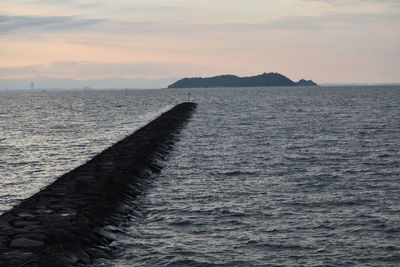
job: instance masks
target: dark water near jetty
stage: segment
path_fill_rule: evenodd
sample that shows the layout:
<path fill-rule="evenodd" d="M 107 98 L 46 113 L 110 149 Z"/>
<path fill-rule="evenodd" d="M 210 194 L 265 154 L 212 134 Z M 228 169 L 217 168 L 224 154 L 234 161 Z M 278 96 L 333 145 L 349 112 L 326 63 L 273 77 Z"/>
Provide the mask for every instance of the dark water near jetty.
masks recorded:
<path fill-rule="evenodd" d="M 116 260 L 105 262 L 99 261 L 95 266 L 335 266 L 400 266 L 400 87 L 320 87 L 316 88 L 293 88 L 201 89 L 191 90 L 191 95 L 199 105 L 196 113 L 181 135 L 162 172 L 147 186 L 144 194 L 131 205 L 135 208 L 127 215 L 131 220 L 115 233 L 118 240 L 112 243 L 117 256 Z M 186 100 L 187 90 L 175 90 L 84 92 L 0 94 L 0 210 L 5 210 L 50 182 L 59 175 L 84 162 L 100 151 L 133 131 L 176 103 Z"/>

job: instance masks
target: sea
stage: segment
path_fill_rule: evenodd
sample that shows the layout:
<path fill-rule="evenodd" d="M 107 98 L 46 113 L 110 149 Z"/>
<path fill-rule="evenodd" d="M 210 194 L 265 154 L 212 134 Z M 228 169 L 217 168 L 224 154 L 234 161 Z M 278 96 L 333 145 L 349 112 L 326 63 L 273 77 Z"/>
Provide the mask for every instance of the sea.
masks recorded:
<path fill-rule="evenodd" d="M 141 195 L 131 203 L 126 223 L 115 229 L 115 241 L 110 244 L 115 256 L 112 260 L 100 260 L 92 266 L 126 267 L 131 266 L 394 266 L 400 266 L 400 86 L 231 88 L 187 89 L 21 92 L 0 92 L 0 214 L 49 184 L 64 173 L 82 164 L 95 155 L 179 103 L 190 100 L 199 104 L 196 111 L 180 134 L 177 142 L 164 163 L 163 171 L 147 182 Z"/>

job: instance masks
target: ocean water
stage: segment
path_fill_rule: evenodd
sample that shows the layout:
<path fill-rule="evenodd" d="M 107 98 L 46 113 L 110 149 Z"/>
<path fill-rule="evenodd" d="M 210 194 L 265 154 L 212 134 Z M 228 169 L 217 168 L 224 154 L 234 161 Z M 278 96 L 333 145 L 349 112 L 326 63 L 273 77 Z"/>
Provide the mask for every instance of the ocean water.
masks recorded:
<path fill-rule="evenodd" d="M 116 258 L 109 261 L 100 260 L 94 266 L 126 267 L 131 266 L 400 266 L 400 87 L 369 87 L 262 88 L 190 89 L 193 101 L 199 104 L 196 113 L 181 134 L 161 173 L 155 176 L 138 199 L 131 203 L 131 211 L 125 215 L 129 220 L 114 233 L 117 239 L 112 244 Z M 37 93 L 0 93 L 0 210 L 4 211 L 50 182 L 63 173 L 79 165 L 175 104 L 187 99 L 188 90 L 174 90 Z"/>

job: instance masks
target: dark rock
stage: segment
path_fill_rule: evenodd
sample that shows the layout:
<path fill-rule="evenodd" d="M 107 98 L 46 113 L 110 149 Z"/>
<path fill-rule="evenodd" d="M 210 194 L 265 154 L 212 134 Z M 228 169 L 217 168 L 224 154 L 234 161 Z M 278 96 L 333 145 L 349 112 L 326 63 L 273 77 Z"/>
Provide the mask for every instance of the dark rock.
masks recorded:
<path fill-rule="evenodd" d="M 15 221 L 14 224 L 14 226 L 21 227 L 22 225 L 22 227 L 26 226 L 30 226 L 39 224 L 39 222 L 35 221 Z"/>
<path fill-rule="evenodd" d="M 23 228 L 21 229 L 30 233 L 34 232 L 35 233 L 39 233 L 45 231 L 45 227 L 44 229 L 42 225 L 33 224 L 35 225 L 27 225 Z"/>
<path fill-rule="evenodd" d="M 35 210 L 35 213 L 40 213 L 49 214 L 55 212 L 51 209 L 44 208 L 40 209 Z"/>
<path fill-rule="evenodd" d="M 0 220 L 0 229 L 7 229 L 11 228 L 10 224 L 6 221 L 4 220 Z"/>
<path fill-rule="evenodd" d="M 100 249 L 90 248 L 85 251 L 90 255 L 91 258 L 95 259 L 102 258 L 107 259 L 111 259 L 111 256 L 109 254 L 102 250 Z"/>
<path fill-rule="evenodd" d="M 22 238 L 26 238 L 39 241 L 43 241 L 49 238 L 46 235 L 38 233 L 39 232 L 31 231 L 33 232 L 21 235 L 17 235 L 14 237 L 15 239 Z"/>
<path fill-rule="evenodd" d="M 89 255 L 80 247 L 77 246 L 73 249 L 72 249 L 65 253 L 65 255 L 72 257 L 76 257 L 78 262 L 85 264 L 89 264 L 91 263 L 91 259 Z"/>
<path fill-rule="evenodd" d="M 47 233 L 49 237 L 53 242 L 58 243 L 79 243 L 79 236 L 77 236 L 72 233 L 71 232 L 64 229 L 59 229 L 51 228 L 50 230 L 49 228 Z"/>
<path fill-rule="evenodd" d="M 131 135 L 118 142 L 79 167 L 60 177 L 53 183 L 31 197 L 23 201 L 11 210 L 0 215 L 0 266 L 64 267 L 91 264 L 94 259 L 99 258 L 108 259 L 110 255 L 107 249 L 112 240 L 117 238 L 116 233 L 120 231 L 118 227 L 128 219 L 125 212 L 131 213 L 129 205 L 124 204 L 134 200 L 148 185 L 153 171 L 157 172 L 161 170 L 160 160 L 167 154 L 176 139 L 174 135 L 182 128 L 196 106 L 194 103 L 182 103 L 157 118 Z M 23 255 L 22 249 L 33 253 Z"/>
<path fill-rule="evenodd" d="M 12 250 L 14 251 L 9 251 L 1 253 L 0 251 L 0 258 L 5 259 L 26 259 L 31 258 L 35 255 L 31 252 L 30 252 L 19 250 Z"/>
<path fill-rule="evenodd" d="M 39 247 L 44 245 L 45 244 L 41 241 L 33 240 L 28 238 L 22 237 L 21 238 L 17 238 L 11 241 L 10 246 L 10 247 L 15 248 L 34 248 Z"/>
<path fill-rule="evenodd" d="M 31 267 L 63 267 L 76 266 L 77 262 L 76 263 L 76 258 L 71 258 L 63 254 L 57 255 L 59 254 L 51 254 L 53 255 L 48 255 L 40 257 L 35 261 L 33 266 Z"/>
<path fill-rule="evenodd" d="M 23 228 L 13 228 L 12 232 L 15 236 L 19 235 L 23 235 L 32 234 L 34 230 L 35 233 L 42 233 L 43 231 L 44 230 L 37 225 L 28 225 L 30 226 L 26 226 Z M 37 228 L 33 228 L 32 230 L 32 227 L 39 227 Z"/>
<path fill-rule="evenodd" d="M 28 218 L 33 218 L 37 217 L 33 214 L 28 212 L 20 212 L 16 214 L 18 215 L 16 216 L 27 219 Z"/>

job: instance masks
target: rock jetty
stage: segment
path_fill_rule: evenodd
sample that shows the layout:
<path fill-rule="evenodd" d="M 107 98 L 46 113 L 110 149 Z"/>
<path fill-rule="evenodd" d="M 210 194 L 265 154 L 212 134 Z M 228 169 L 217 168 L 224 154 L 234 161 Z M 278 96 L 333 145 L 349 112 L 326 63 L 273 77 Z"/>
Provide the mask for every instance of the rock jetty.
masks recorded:
<path fill-rule="evenodd" d="M 111 257 L 108 246 L 114 237 L 112 232 L 116 229 L 126 215 L 126 210 L 122 207 L 141 193 L 141 184 L 154 173 L 160 172 L 161 168 L 160 163 L 168 153 L 176 140 L 176 136 L 188 120 L 196 108 L 196 103 L 186 102 L 177 105 L 134 133 L 113 145 L 94 157 L 86 163 L 63 175 L 54 182 L 10 210 L 0 216 L 0 267 L 49 267 L 81 266 L 92 264 L 94 260 Z"/>

